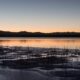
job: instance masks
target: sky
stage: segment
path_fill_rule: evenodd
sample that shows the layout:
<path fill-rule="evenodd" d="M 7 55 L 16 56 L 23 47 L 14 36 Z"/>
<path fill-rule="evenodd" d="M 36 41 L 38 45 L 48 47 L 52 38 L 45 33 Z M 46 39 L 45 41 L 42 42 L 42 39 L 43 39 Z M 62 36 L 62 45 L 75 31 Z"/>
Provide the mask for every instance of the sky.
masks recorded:
<path fill-rule="evenodd" d="M 14 31 L 14 32 L 18 31 L 22 31 L 39 32 L 80 32 L 80 0 L 0 0 L 0 30 L 9 31 Z"/>

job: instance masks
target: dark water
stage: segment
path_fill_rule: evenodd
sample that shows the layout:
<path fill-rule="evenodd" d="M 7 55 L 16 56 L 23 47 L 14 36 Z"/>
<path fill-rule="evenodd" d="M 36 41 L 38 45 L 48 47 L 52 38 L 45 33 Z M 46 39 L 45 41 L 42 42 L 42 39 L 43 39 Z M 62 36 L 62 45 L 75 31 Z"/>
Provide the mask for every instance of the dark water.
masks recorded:
<path fill-rule="evenodd" d="M 38 68 L 36 68 L 34 69 L 20 70 L 6 69 L 0 69 L 0 80 L 80 80 L 80 70 L 78 69 L 58 69 L 56 68 L 52 70 L 42 70 Z M 65 76 L 66 73 L 67 76 Z"/>
<path fill-rule="evenodd" d="M 80 38 L 0 38 L 0 46 L 22 46 L 35 47 L 47 47 L 45 48 L 54 47 L 58 48 L 56 47 L 61 48 L 80 48 Z"/>
<path fill-rule="evenodd" d="M 1 68 L 0 69 L 0 80 L 80 80 L 80 78 L 74 76 L 76 74 L 80 75 L 80 69 L 76 69 L 72 70 L 74 69 L 69 69 L 69 74 L 73 73 L 73 76 L 65 76 L 67 77 L 63 76 L 65 72 L 65 69 L 58 69 L 60 68 L 56 69 L 48 70 L 44 70 L 39 68 L 29 69 L 23 70 L 19 69 L 15 70 L 17 69 L 2 68 Z M 50 47 L 55 48 L 53 47 L 60 48 L 80 48 L 80 38 L 0 38 L 0 46 L 14 46 L 29 47 L 43 47 L 48 48 Z M 72 63 L 71 64 L 72 66 Z"/>

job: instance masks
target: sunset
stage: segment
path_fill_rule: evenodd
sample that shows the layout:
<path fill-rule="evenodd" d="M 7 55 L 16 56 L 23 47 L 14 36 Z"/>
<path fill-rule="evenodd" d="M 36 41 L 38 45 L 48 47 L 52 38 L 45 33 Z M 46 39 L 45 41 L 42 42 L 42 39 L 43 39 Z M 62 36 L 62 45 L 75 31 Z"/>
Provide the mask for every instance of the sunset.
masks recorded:
<path fill-rule="evenodd" d="M 0 80 L 80 80 L 80 0 L 0 0 Z"/>
<path fill-rule="evenodd" d="M 71 32 L 69 31 L 78 32 L 76 31 L 80 32 L 80 1 L 78 0 L 0 0 L 0 30 L 9 31 L 14 31 L 14 32 L 18 31 L 22 31 L 39 32 L 65 32 L 67 31 Z"/>

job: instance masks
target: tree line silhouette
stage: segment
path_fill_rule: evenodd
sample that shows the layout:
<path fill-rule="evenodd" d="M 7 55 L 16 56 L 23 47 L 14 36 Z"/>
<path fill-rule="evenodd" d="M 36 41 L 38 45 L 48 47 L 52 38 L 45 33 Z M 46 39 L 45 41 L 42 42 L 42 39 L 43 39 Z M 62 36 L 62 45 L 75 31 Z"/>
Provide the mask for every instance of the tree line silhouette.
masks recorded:
<path fill-rule="evenodd" d="M 24 31 L 16 32 L 4 31 L 0 31 L 0 37 L 80 37 L 80 32 L 58 32 L 48 33 L 34 32 L 28 32 Z"/>

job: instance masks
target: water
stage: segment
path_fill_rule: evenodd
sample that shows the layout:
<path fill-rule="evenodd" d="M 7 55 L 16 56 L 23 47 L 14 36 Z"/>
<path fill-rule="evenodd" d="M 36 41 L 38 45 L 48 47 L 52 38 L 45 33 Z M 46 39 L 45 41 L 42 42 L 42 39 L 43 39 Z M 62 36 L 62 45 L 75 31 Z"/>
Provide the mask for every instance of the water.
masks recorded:
<path fill-rule="evenodd" d="M 61 48 L 80 48 L 80 38 L 0 38 L 0 46 L 18 46 L 31 47 L 41 47 L 50 48 L 48 47 L 54 48 L 52 47 Z"/>
<path fill-rule="evenodd" d="M 0 67 L 0 80 L 78 80 L 76 79 L 80 80 L 80 69 L 74 68 L 75 69 L 67 68 L 66 70 L 61 68 L 57 69 L 59 68 L 57 68 L 50 70 L 44 70 L 40 68 L 35 68 L 23 70 L 21 69 L 16 70 L 18 69 L 10 69 L 5 67 L 4 69 L 4 67 Z M 39 47 L 50 48 L 48 47 L 53 48 L 79 48 L 80 50 L 80 38 L 0 38 L 0 46 L 14 46 L 29 47 Z M 80 64 L 79 66 L 77 62 L 77 65 L 73 65 L 79 67 L 80 67 Z M 70 66 L 71 65 L 71 66 L 74 64 L 70 63 L 72 64 L 70 64 L 66 64 Z M 69 76 L 65 76 L 65 74 L 63 73 L 67 73 L 68 75 Z M 66 71 L 68 72 L 65 72 Z M 71 76 L 72 75 L 74 76 Z M 77 75 L 79 76 L 76 76 Z"/>

